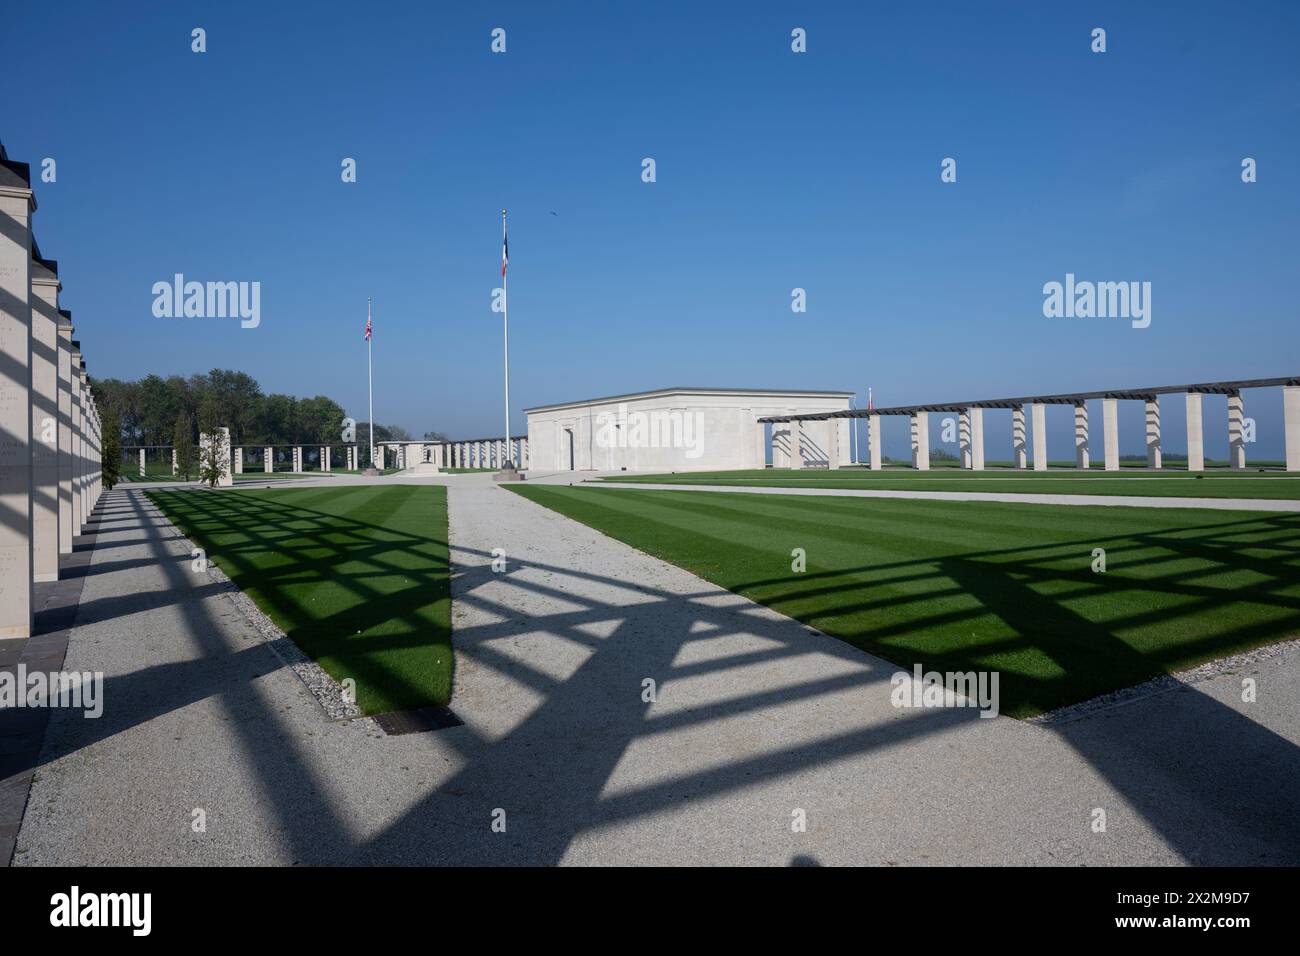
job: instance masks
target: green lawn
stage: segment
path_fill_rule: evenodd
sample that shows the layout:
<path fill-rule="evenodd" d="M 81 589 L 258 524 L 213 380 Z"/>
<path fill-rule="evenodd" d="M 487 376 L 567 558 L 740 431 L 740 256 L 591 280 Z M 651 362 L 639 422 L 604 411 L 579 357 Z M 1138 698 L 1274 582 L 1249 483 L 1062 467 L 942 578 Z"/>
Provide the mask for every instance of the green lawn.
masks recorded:
<path fill-rule="evenodd" d="M 449 702 L 452 672 L 446 490 L 439 486 L 413 486 L 364 486 L 226 491 L 158 490 L 148 496 L 266 612 L 296 644 L 337 680 L 355 679 L 358 704 L 368 715 Z"/>
<path fill-rule="evenodd" d="M 999 670 L 1003 713 L 1023 718 L 1205 661 L 1300 633 L 1300 514 L 869 499 L 511 485 L 509 490 L 909 669 L 919 661 L 927 670 Z M 1092 572 L 1093 548 L 1106 549 L 1107 571 Z M 795 547 L 806 550 L 806 572 L 790 570 Z"/>
<path fill-rule="evenodd" d="M 920 472 L 908 469 L 890 469 L 874 472 L 859 469 L 815 470 L 762 469 L 758 470 L 610 476 L 601 481 L 782 487 L 810 487 L 875 490 L 970 491 L 1006 493 L 1141 495 L 1168 497 L 1210 497 L 1215 498 L 1300 499 L 1300 478 L 1290 473 L 1231 472 L 1211 473 L 1199 477 L 1195 474 L 1134 471 L 1119 476 L 1114 472 L 1060 470 L 1042 473 L 993 471 L 982 473 L 949 469 Z"/>
<path fill-rule="evenodd" d="M 124 467 L 120 473 L 120 480 L 124 482 L 186 481 L 184 474 L 173 475 L 170 464 L 164 465 L 157 465 L 151 464 L 147 466 L 145 476 L 141 477 L 139 473 L 138 464 L 133 463 L 130 467 Z M 191 480 L 197 479 L 197 468 L 191 468 Z"/>

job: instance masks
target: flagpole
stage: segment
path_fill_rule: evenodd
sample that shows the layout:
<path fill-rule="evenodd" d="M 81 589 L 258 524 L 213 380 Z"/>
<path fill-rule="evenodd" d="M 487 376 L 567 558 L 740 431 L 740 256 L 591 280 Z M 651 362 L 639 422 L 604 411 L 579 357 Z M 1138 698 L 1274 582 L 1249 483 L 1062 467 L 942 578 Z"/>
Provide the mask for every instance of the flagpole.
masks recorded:
<path fill-rule="evenodd" d="M 369 467 L 375 468 L 374 454 L 373 395 L 372 341 L 373 335 L 371 316 L 371 307 L 372 299 L 368 295 L 368 308 L 367 329 L 369 333 L 367 337 L 368 365 L 368 386 L 369 420 L 368 438 L 369 450 Z"/>
<path fill-rule="evenodd" d="M 502 468 L 514 468 L 514 453 L 511 441 L 510 422 L 509 360 L 508 337 L 508 280 L 506 275 L 507 269 L 503 269 L 503 285 L 502 289 L 503 317 L 504 369 L 505 417 L 505 440 L 508 457 L 507 461 Z M 502 211 L 503 231 L 503 250 L 506 242 L 506 211 L 503 207 Z"/>

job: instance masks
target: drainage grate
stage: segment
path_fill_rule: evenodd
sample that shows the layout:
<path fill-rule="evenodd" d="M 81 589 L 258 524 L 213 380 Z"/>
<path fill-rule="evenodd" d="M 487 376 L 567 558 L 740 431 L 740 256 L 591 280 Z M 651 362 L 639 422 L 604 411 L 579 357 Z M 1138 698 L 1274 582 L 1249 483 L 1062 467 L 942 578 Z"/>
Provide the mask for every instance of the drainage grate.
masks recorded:
<path fill-rule="evenodd" d="M 373 717 L 387 735 L 391 736 L 440 730 L 464 724 L 449 707 L 442 706 L 432 706 L 414 710 L 391 712 Z"/>

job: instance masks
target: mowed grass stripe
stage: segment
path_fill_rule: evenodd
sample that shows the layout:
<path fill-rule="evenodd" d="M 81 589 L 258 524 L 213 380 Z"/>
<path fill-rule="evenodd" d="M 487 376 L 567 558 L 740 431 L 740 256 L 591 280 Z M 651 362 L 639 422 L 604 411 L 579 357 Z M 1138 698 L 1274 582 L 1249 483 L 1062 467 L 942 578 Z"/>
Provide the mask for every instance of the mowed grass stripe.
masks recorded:
<path fill-rule="evenodd" d="M 1149 509 L 756 495 L 732 496 L 705 492 L 610 490 L 536 485 L 509 490 L 909 669 L 915 663 L 936 670 L 999 669 L 1004 712 L 1023 718 L 1300 632 L 1300 515 Z M 791 571 L 791 549 L 804 548 L 808 566 L 802 574 Z M 1106 550 L 1106 573 L 1091 571 L 1096 547 Z"/>
<path fill-rule="evenodd" d="M 213 493 L 200 490 L 152 491 L 148 496 L 251 597 L 294 642 L 337 680 L 355 679 L 358 705 L 369 714 L 447 703 L 451 696 L 452 668 L 446 490 L 441 486 L 410 486 L 240 490 Z"/>
<path fill-rule="evenodd" d="M 599 480 L 608 482 L 788 488 L 815 488 L 849 490 L 965 492 L 1029 494 L 1071 494 L 1117 496 L 1240 498 L 1275 500 L 1300 500 L 1300 477 L 1286 475 L 1236 474 L 1169 477 L 1156 472 L 1137 472 L 1120 477 L 1115 473 L 1069 472 L 1045 476 L 1035 473 L 990 474 L 980 475 L 965 470 L 914 472 L 901 471 L 869 472 L 766 469 L 762 471 L 696 472 L 669 474 L 608 476 Z"/>

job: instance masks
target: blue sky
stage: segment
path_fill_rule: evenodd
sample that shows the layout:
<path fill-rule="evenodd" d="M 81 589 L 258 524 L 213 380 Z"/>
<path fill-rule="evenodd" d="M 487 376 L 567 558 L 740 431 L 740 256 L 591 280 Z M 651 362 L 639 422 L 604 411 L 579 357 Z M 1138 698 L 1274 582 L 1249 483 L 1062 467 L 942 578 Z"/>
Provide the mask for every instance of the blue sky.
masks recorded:
<path fill-rule="evenodd" d="M 0 134 L 14 160 L 57 159 L 58 182 L 37 184 L 36 237 L 60 271 L 92 374 L 125 377 L 239 367 L 273 391 L 330 395 L 365 416 L 365 297 L 375 296 L 376 419 L 466 437 L 501 433 L 500 316 L 489 309 L 499 275 L 501 207 L 510 209 L 512 390 L 516 431 L 525 406 L 676 384 L 874 390 L 878 405 L 1297 374 L 1296 238 L 1300 209 L 1294 166 L 1300 148 L 1300 5 L 1293 3 L 816 4 L 734 3 L 230 4 L 28 4 L 9 13 L 0 51 L 10 83 Z M 234 320 L 153 317 L 151 286 L 179 271 L 189 279 L 261 282 L 261 326 L 242 330 Z M 1044 318 L 1042 286 L 1070 272 L 1084 280 L 1152 282 L 1152 322 Z M 1260 437 L 1250 456 L 1281 455 L 1279 395 L 1246 395 Z M 1206 453 L 1224 457 L 1221 401 L 1206 400 Z M 1141 408 L 1123 406 L 1123 451 L 1139 451 Z M 1052 457 L 1068 457 L 1068 410 L 1051 415 Z M 1166 404 L 1167 447 L 1181 449 L 1181 401 Z M 807 29 L 808 53 L 791 53 L 791 28 Z M 1258 160 L 1258 183 L 1240 182 L 1244 156 Z M 357 159 L 358 183 L 340 182 L 342 158 Z M 942 158 L 957 159 L 957 183 L 940 183 Z M 205 28 L 209 52 L 191 53 L 190 30 Z M 1090 30 L 1107 29 L 1107 53 L 1090 52 Z M 507 53 L 489 51 L 492 28 L 506 29 Z M 790 311 L 792 288 L 807 289 L 807 313 Z M 906 435 L 887 433 L 886 453 L 904 454 Z M 641 182 L 642 158 L 656 159 L 657 183 Z M 1000 425 L 988 455 L 1004 458 Z"/>

